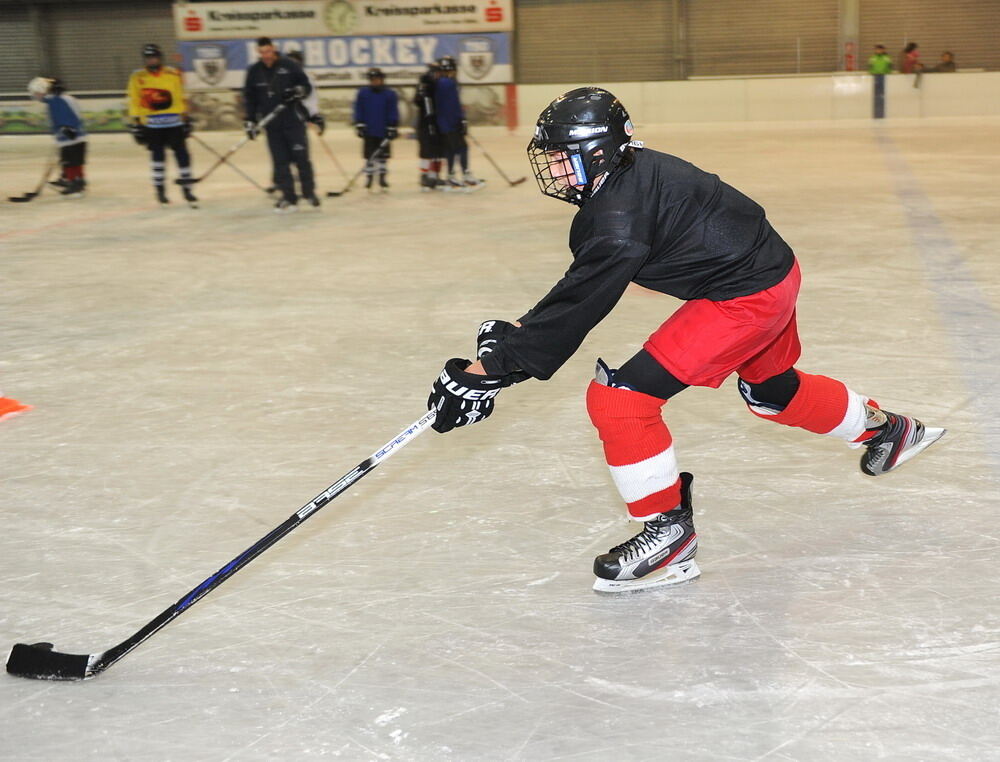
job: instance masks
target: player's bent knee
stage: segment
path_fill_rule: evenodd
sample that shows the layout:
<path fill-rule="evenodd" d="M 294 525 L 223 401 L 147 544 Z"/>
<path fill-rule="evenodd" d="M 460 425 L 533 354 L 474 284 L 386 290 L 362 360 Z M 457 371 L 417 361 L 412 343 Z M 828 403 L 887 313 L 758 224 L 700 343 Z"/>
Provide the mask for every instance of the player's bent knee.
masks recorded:
<path fill-rule="evenodd" d="M 759 415 L 770 416 L 781 412 L 788 406 L 799 390 L 800 382 L 800 376 L 793 367 L 788 370 L 759 382 L 751 382 L 741 377 L 738 383 L 738 389 L 741 396 L 751 411 Z"/>

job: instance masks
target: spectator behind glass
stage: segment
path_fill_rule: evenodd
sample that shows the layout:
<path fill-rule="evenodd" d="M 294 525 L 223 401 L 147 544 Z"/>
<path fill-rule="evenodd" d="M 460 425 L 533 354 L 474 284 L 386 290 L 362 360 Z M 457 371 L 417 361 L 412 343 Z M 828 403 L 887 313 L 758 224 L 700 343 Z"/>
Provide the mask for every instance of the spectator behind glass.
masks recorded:
<path fill-rule="evenodd" d="M 874 49 L 874 53 L 868 60 L 868 69 L 870 74 L 877 75 L 883 75 L 891 73 L 893 69 L 893 63 L 891 58 L 888 54 L 884 45 L 875 45 Z"/>
<path fill-rule="evenodd" d="M 939 63 L 927 71 L 939 73 L 952 73 L 956 72 L 956 64 L 953 53 L 949 51 L 943 51 L 941 55 Z"/>
<path fill-rule="evenodd" d="M 900 69 L 903 74 L 918 73 L 923 70 L 923 66 L 919 60 L 919 55 L 918 44 L 914 42 L 909 42 L 903 50 Z"/>

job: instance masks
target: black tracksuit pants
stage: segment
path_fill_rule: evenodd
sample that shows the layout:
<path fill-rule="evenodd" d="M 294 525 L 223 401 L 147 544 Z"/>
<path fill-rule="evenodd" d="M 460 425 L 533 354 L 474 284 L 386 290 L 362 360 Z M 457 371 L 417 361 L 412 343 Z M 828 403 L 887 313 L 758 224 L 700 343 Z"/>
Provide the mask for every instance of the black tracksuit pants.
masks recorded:
<path fill-rule="evenodd" d="M 305 123 L 298 123 L 286 126 L 270 125 L 266 128 L 268 146 L 271 154 L 273 166 L 272 182 L 282 193 L 285 199 L 293 203 L 297 201 L 294 179 L 291 170 L 291 164 L 295 164 L 301 188 L 302 196 L 307 198 L 315 195 L 315 187 L 313 170 L 309 156 L 308 138 Z"/>

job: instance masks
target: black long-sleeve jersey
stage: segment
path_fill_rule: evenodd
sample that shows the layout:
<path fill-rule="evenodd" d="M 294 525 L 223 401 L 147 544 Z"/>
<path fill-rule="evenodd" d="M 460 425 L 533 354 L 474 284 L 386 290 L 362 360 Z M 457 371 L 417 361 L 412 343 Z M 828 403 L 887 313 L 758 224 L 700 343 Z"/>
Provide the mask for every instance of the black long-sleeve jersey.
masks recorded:
<path fill-rule="evenodd" d="M 434 94 L 435 78 L 431 73 L 427 72 L 422 75 L 419 79 L 415 95 L 413 102 L 416 107 L 416 128 L 425 127 L 434 120 Z"/>
<path fill-rule="evenodd" d="M 243 94 L 247 121 L 259 121 L 282 103 L 283 93 L 289 88 L 298 85 L 303 87 L 307 96 L 313 89 L 306 74 L 294 61 L 280 55 L 271 67 L 267 67 L 262 61 L 258 61 L 247 69 Z M 283 113 L 278 115 L 271 124 L 277 128 L 300 123 L 309 115 L 302 116 L 303 109 L 296 107 L 286 109 Z"/>
<path fill-rule="evenodd" d="M 563 278 L 519 321 L 523 324 L 483 359 L 487 373 L 498 376 L 520 369 L 539 379 L 547 379 L 576 352 L 588 332 L 610 312 L 631 282 L 684 300 L 703 299 L 719 301 L 752 294 L 776 285 L 788 274 L 794 263 L 793 251 L 769 225 L 762 207 L 713 175 L 677 157 L 651 150 L 636 149 L 630 166 L 615 171 L 575 215 L 568 240 L 574 260 Z"/>

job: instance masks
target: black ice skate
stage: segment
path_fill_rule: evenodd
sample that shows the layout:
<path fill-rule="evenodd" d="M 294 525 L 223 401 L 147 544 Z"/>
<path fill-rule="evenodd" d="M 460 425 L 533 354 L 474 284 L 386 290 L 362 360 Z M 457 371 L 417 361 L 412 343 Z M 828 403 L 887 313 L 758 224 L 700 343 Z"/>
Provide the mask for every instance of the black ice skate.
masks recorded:
<path fill-rule="evenodd" d="M 694 557 L 697 550 L 697 536 L 693 524 L 691 496 L 692 474 L 681 472 L 681 505 L 644 522 L 643 530 L 631 539 L 595 559 L 594 572 L 597 577 L 593 589 L 602 592 L 625 592 L 681 583 L 695 579 L 701 574 Z"/>
<path fill-rule="evenodd" d="M 380 192 L 385 193 L 389 192 L 389 185 L 387 181 L 386 173 L 379 173 L 379 184 Z"/>
<path fill-rule="evenodd" d="M 156 199 L 160 205 L 165 206 L 169 204 L 170 202 L 166 194 L 164 186 L 159 186 L 155 186 Z"/>
<path fill-rule="evenodd" d="M 63 177 L 60 177 L 55 180 L 48 182 L 48 185 L 58 190 L 61 190 L 69 186 L 71 182 Z"/>
<path fill-rule="evenodd" d="M 79 198 L 83 197 L 86 185 L 85 181 L 81 179 L 76 179 L 67 182 L 66 186 L 59 191 L 61 196 L 68 198 Z"/>
<path fill-rule="evenodd" d="M 378 191 L 373 187 L 374 177 L 373 173 L 366 176 L 366 181 L 365 186 L 369 193 L 375 193 Z"/>
<path fill-rule="evenodd" d="M 274 212 L 278 214 L 286 214 L 293 213 L 298 211 L 298 207 L 296 203 L 283 198 L 276 202 L 274 208 Z"/>
<path fill-rule="evenodd" d="M 198 199 L 193 193 L 188 185 L 182 185 L 181 187 L 184 198 L 190 208 L 194 209 L 198 209 Z"/>
<path fill-rule="evenodd" d="M 313 194 L 304 198 L 309 203 L 311 207 L 316 208 L 320 207 L 321 203 L 320 200 L 314 192 Z"/>
<path fill-rule="evenodd" d="M 942 428 L 925 427 L 923 423 L 914 418 L 880 410 L 868 405 L 868 429 L 879 429 L 876 435 L 862 443 L 867 448 L 860 460 L 861 470 L 867 475 L 878 476 L 894 469 L 914 457 L 942 437 L 946 430 Z"/>

